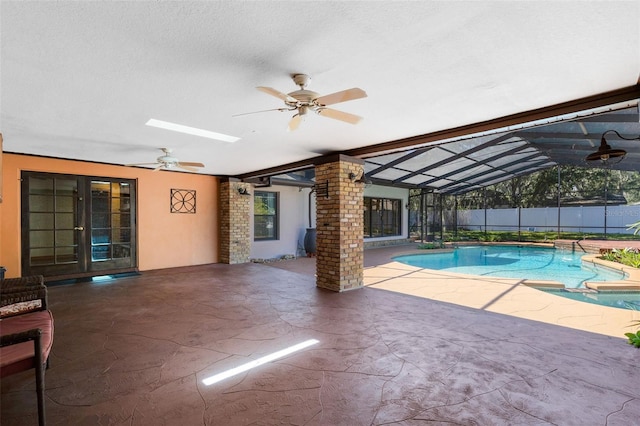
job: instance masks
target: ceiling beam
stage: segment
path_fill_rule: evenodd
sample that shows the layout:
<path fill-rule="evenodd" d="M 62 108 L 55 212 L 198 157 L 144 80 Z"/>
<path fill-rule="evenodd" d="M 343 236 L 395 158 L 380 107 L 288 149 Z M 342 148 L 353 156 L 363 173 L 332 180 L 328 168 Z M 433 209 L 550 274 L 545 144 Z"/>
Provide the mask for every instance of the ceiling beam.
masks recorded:
<path fill-rule="evenodd" d="M 503 117 L 421 135 L 367 146 L 344 151 L 341 153 L 352 157 L 363 158 L 391 153 L 410 149 L 423 148 L 427 145 L 446 140 L 453 140 L 493 131 L 497 131 L 511 127 L 519 127 L 528 124 L 614 105 L 640 99 L 640 83 L 635 85 L 550 106 L 510 115 Z M 235 176 L 241 179 L 273 175 L 311 168 L 322 161 L 320 156 L 242 174 Z"/>
<path fill-rule="evenodd" d="M 458 138 L 478 133 L 486 132 L 558 117 L 640 99 L 640 83 L 628 87 L 550 106 L 467 125 L 461 126 L 446 130 L 438 131 L 422 135 L 368 146 L 344 151 L 344 154 L 356 157 L 363 157 L 383 154 L 444 140 Z"/>
<path fill-rule="evenodd" d="M 290 163 L 283 165 L 264 169 L 253 172 L 246 173 L 234 176 L 239 179 L 243 180 L 255 178 L 271 176 L 298 171 L 314 168 L 317 165 L 340 161 L 348 161 L 360 164 L 364 164 L 364 160 L 357 158 L 346 156 L 340 153 L 333 153 L 331 154 L 325 155 Z"/>

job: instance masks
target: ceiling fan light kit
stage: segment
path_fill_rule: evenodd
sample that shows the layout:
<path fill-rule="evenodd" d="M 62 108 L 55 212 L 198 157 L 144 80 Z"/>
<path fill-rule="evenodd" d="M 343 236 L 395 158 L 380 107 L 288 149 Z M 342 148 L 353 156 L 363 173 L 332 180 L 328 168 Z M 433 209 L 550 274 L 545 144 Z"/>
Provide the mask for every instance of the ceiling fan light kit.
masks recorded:
<path fill-rule="evenodd" d="M 367 97 L 366 91 L 358 88 L 349 89 L 322 96 L 316 92 L 305 89 L 310 81 L 309 75 L 303 74 L 294 74 L 292 78 L 294 82 L 301 89 L 286 94 L 269 87 L 260 86 L 256 88 L 265 93 L 278 98 L 285 102 L 286 107 L 275 109 L 281 111 L 297 111 L 291 119 L 288 128 L 291 131 L 296 130 L 299 126 L 303 118 L 311 111 L 319 115 L 352 124 L 358 124 L 363 118 L 356 115 L 333 109 L 326 107 L 329 105 Z"/>

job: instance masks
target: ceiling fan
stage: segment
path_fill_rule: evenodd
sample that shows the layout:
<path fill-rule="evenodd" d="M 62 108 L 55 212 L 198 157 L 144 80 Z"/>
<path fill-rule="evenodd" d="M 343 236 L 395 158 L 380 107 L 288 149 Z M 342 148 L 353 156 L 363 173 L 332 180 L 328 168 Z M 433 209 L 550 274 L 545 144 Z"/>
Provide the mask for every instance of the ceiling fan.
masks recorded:
<path fill-rule="evenodd" d="M 194 172 L 198 172 L 197 168 L 204 167 L 204 164 L 196 162 L 181 162 L 175 157 L 171 156 L 172 149 L 166 148 L 159 148 L 163 151 L 164 155 L 158 157 L 155 163 L 144 163 L 128 164 L 125 166 L 141 166 L 152 165 L 157 166 L 152 170 L 155 171 L 162 169 L 168 170 L 177 169 L 181 169 Z"/>
<path fill-rule="evenodd" d="M 359 88 L 353 88 L 322 96 L 316 92 L 305 89 L 311 78 L 305 74 L 293 74 L 292 78 L 294 82 L 301 89 L 286 94 L 272 88 L 260 86 L 256 88 L 265 93 L 281 99 L 285 103 L 286 107 L 266 111 L 297 111 L 290 121 L 288 126 L 288 130 L 292 131 L 298 128 L 303 118 L 311 111 L 323 116 L 352 124 L 356 124 L 362 120 L 360 116 L 329 108 L 326 106 L 362 98 L 367 97 L 366 92 Z"/>

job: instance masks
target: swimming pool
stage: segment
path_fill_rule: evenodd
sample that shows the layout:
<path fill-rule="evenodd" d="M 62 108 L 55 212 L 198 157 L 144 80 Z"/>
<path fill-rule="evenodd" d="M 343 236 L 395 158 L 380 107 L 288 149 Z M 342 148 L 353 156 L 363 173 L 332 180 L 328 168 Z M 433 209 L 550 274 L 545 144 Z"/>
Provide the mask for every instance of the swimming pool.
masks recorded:
<path fill-rule="evenodd" d="M 559 249 L 549 248 L 514 246 L 469 246 L 456 248 L 453 252 L 399 256 L 394 259 L 402 263 L 429 269 L 442 270 L 448 270 L 458 273 L 509 278 L 518 278 L 536 280 L 554 280 L 562 283 L 568 288 L 581 288 L 585 281 L 606 281 L 623 279 L 624 275 L 620 272 L 587 266 L 582 264 L 581 259 L 583 253 L 577 253 Z"/>
<path fill-rule="evenodd" d="M 395 257 L 396 261 L 421 268 L 441 270 L 474 275 L 535 280 L 553 280 L 564 284 L 567 289 L 584 289 L 584 282 L 620 280 L 624 278 L 624 273 L 583 264 L 580 258 L 585 254 L 550 248 L 514 246 L 469 246 L 457 248 L 450 252 L 406 255 Z M 640 292 L 613 293 L 584 293 L 579 291 L 546 290 L 550 293 L 565 297 L 597 304 L 628 309 L 640 309 Z"/>

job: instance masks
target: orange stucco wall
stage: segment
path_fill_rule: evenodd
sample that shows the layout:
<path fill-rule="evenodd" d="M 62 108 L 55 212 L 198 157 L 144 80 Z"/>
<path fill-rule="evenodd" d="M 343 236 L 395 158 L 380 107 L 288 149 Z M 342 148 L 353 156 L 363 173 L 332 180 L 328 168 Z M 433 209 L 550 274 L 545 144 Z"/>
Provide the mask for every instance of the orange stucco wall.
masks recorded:
<path fill-rule="evenodd" d="M 138 211 L 137 225 L 138 241 L 138 266 L 141 271 L 164 268 L 213 263 L 219 262 L 219 220 L 218 215 L 219 179 L 212 176 L 164 171 L 154 172 L 148 169 L 135 168 L 4 153 L 2 157 L 2 202 L 0 206 L 0 265 L 7 267 L 6 277 L 20 277 L 21 266 L 20 209 L 20 175 L 22 170 L 106 177 L 137 179 Z M 170 192 L 171 188 L 196 190 L 196 214 L 170 213 Z"/>

